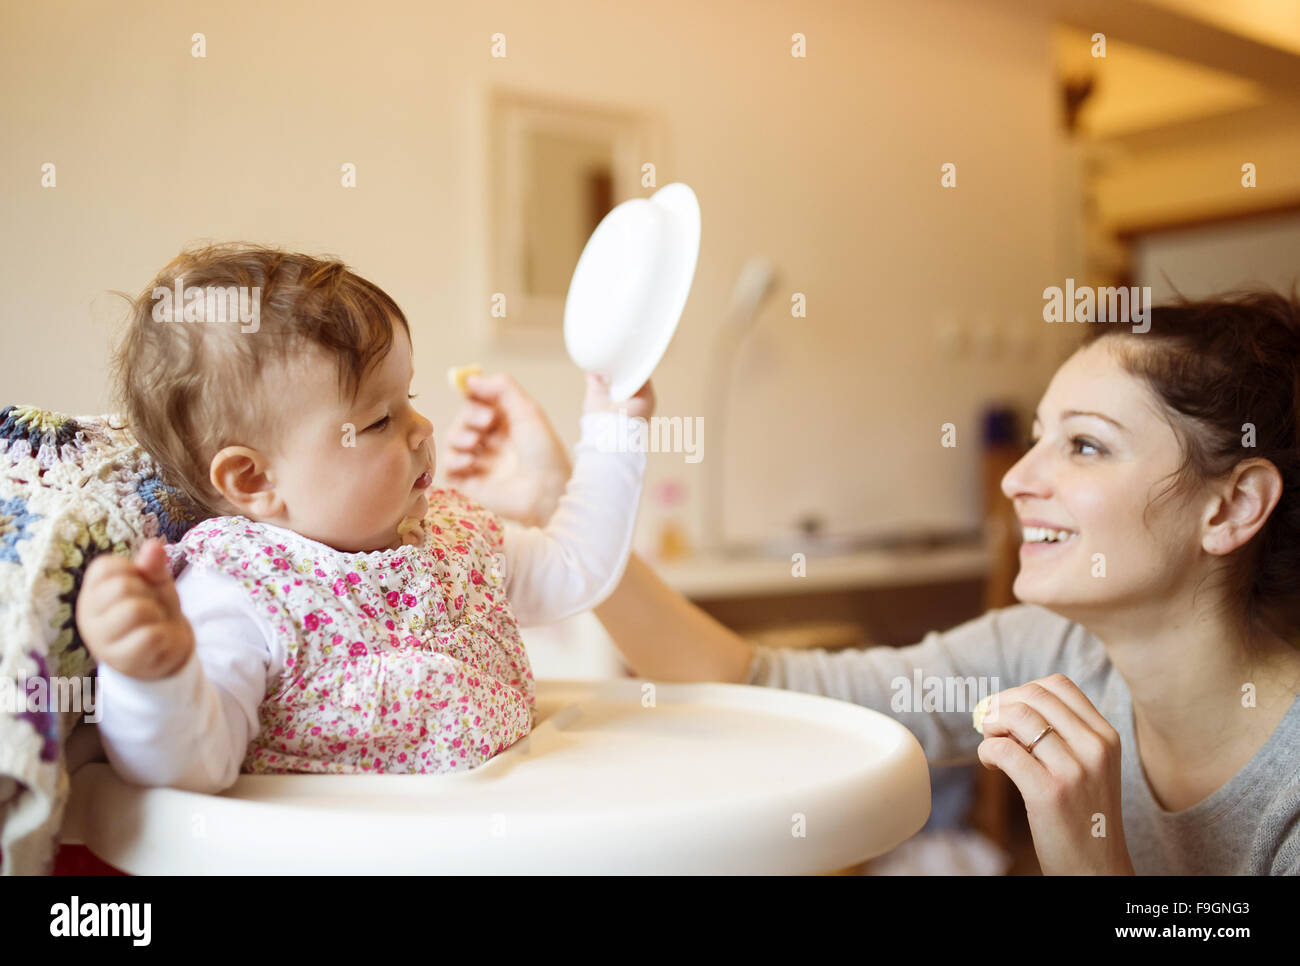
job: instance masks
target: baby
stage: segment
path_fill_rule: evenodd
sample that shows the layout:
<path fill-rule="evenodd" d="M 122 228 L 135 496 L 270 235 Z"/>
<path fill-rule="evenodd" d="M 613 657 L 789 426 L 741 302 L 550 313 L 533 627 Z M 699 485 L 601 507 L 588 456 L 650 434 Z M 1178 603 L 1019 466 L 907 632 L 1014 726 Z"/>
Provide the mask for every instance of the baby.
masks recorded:
<path fill-rule="evenodd" d="M 246 245 L 222 245 L 181 253 L 137 299 L 114 365 L 124 416 L 166 479 L 200 505 L 206 515 L 175 546 L 147 540 L 132 559 L 104 553 L 89 564 L 76 606 L 77 627 L 98 665 L 103 713 L 99 731 L 110 763 L 127 781 L 216 793 L 232 785 L 240 773 L 466 773 L 528 734 L 535 720 L 534 680 L 518 626 L 555 621 L 595 606 L 615 588 L 627 561 L 645 469 L 644 452 L 608 452 L 596 445 L 621 407 L 633 418 L 649 416 L 654 404 L 649 385 L 622 407 L 611 402 L 602 382 L 590 376 L 572 478 L 545 529 L 505 522 L 453 489 L 433 488 L 432 424 L 411 404 L 412 350 L 407 320 L 387 294 L 340 263 Z"/>

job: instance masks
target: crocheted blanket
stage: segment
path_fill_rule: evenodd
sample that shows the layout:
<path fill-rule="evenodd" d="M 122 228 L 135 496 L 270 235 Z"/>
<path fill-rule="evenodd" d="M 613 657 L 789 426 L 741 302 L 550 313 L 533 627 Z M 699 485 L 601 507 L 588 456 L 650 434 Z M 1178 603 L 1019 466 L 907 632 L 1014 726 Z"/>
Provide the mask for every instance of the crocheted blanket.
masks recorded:
<path fill-rule="evenodd" d="M 94 663 L 80 639 L 74 620 L 74 606 L 87 563 L 100 553 L 132 554 L 141 541 L 161 534 L 174 543 L 203 516 L 188 498 L 162 481 L 152 460 L 133 438 L 119 415 L 73 417 L 25 406 L 9 406 L 0 411 L 0 874 L 50 874 L 69 788 L 65 744 L 74 727 L 87 717 L 87 708 L 94 695 Z"/>

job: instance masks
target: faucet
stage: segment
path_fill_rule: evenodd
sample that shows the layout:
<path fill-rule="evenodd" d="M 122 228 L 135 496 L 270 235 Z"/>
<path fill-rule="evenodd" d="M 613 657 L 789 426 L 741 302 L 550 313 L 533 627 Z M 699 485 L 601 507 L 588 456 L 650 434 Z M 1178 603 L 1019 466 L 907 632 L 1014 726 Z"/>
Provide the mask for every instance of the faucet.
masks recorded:
<path fill-rule="evenodd" d="M 705 545 L 716 553 L 723 554 L 725 537 L 722 516 L 725 505 L 725 461 L 720 452 L 725 436 L 726 399 L 733 372 L 736 352 L 752 328 L 761 306 L 771 292 L 777 277 L 771 261 L 762 256 L 752 256 L 745 262 L 734 286 L 727 317 L 716 336 L 713 348 L 710 387 L 711 435 L 715 454 L 714 471 L 706 477 Z"/>

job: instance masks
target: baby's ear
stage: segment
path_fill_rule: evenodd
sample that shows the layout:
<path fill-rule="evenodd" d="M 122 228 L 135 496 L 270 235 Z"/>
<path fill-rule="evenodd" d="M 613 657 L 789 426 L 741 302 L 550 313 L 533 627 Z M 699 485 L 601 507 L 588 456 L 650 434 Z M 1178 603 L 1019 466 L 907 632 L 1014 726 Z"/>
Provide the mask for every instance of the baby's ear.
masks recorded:
<path fill-rule="evenodd" d="M 212 484 L 232 507 L 235 514 L 264 519 L 277 516 L 283 504 L 267 474 L 268 460 L 260 451 L 246 446 L 227 446 L 213 457 L 210 475 Z"/>

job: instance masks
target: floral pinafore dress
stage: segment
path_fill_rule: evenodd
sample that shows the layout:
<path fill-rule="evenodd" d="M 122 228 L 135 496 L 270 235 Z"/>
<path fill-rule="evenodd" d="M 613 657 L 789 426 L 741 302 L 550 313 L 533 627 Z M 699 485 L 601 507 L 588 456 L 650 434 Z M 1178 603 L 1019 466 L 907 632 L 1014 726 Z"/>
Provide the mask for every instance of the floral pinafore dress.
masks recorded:
<path fill-rule="evenodd" d="M 535 686 L 529 661 L 503 586 L 502 526 L 492 514 L 454 490 L 430 490 L 430 510 L 420 525 L 417 542 L 397 549 L 347 554 L 287 530 L 266 526 L 237 515 L 203 520 L 167 551 L 175 575 L 185 562 L 219 569 L 240 581 L 253 604 L 282 641 L 286 655 L 282 675 L 273 682 L 259 708 L 260 730 L 249 744 L 241 771 L 255 773 L 465 773 L 529 734 L 535 719 Z"/>

